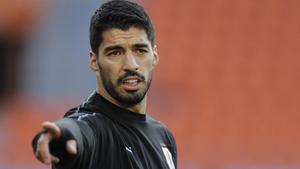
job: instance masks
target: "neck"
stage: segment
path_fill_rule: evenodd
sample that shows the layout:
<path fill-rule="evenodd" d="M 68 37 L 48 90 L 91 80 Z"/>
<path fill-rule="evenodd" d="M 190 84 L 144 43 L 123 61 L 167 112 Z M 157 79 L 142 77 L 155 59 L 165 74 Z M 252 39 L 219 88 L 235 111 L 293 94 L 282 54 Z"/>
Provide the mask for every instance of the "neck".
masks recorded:
<path fill-rule="evenodd" d="M 133 105 L 126 105 L 121 103 L 109 95 L 106 91 L 107 90 L 101 89 L 98 87 L 97 86 L 96 92 L 112 103 L 116 105 L 117 105 L 117 106 L 130 111 L 135 113 L 142 114 L 146 114 L 146 102 L 147 98 L 145 98 L 148 96 L 145 96 L 145 97 L 140 103 Z"/>

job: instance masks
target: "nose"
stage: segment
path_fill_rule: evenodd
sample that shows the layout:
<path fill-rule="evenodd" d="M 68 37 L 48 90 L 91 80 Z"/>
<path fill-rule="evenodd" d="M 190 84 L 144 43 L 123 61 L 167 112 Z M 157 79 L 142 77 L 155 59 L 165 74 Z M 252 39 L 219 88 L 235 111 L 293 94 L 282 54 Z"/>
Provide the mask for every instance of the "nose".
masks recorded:
<path fill-rule="evenodd" d="M 130 53 L 125 56 L 124 66 L 124 70 L 128 70 L 135 71 L 139 69 L 139 65 L 138 64 L 135 56 Z"/>

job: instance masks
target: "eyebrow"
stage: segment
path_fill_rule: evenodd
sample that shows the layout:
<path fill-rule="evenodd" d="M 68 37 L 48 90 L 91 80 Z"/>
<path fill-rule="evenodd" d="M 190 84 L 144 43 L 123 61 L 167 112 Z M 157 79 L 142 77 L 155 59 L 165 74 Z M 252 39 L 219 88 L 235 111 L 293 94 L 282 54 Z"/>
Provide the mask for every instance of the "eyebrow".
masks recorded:
<path fill-rule="evenodd" d="M 104 53 L 110 52 L 110 51 L 123 49 L 123 47 L 119 45 L 112 45 L 114 46 L 109 46 L 104 49 Z M 138 44 L 134 44 L 133 47 L 136 48 L 149 48 L 149 45 L 145 43 L 136 43 Z"/>
<path fill-rule="evenodd" d="M 149 45 L 145 43 L 139 43 L 132 45 L 136 48 L 149 48 Z"/>
<path fill-rule="evenodd" d="M 115 50 L 123 49 L 124 48 L 118 45 L 113 45 L 115 46 L 110 46 L 105 48 L 104 51 L 104 53 L 106 53 L 110 51 Z"/>

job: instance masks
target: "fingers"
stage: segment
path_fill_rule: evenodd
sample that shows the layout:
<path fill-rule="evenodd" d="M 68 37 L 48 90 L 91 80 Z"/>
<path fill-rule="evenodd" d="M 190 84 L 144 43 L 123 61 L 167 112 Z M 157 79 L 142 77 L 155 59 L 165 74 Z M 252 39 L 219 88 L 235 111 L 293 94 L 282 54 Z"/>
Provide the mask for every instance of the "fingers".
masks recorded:
<path fill-rule="evenodd" d="M 45 158 L 44 160 L 39 153 L 36 153 L 35 155 L 38 160 L 47 165 L 50 165 L 51 163 L 54 164 L 58 164 L 60 162 L 59 158 L 56 157 L 52 155 L 51 155 L 50 159 L 51 157 L 51 162 L 48 161 L 50 160 L 46 161 L 45 162 Z"/>
<path fill-rule="evenodd" d="M 36 158 L 46 165 L 50 165 L 52 163 L 58 163 L 59 161 L 59 159 L 51 154 L 49 150 L 49 142 L 51 141 L 50 136 L 51 138 L 50 133 L 46 133 L 42 135 L 41 135 L 39 140 L 38 140 L 36 153 L 35 154 Z"/>
<path fill-rule="evenodd" d="M 50 133 L 51 140 L 57 138 L 59 138 L 61 134 L 61 131 L 59 127 L 54 123 L 52 122 L 46 121 L 42 123 L 42 127 L 48 132 L 46 133 Z"/>
<path fill-rule="evenodd" d="M 42 135 L 39 140 L 38 143 L 36 154 L 35 154 L 37 159 L 43 163 L 47 165 L 54 164 L 52 163 L 56 164 L 59 163 L 60 159 L 54 156 L 50 153 L 49 148 L 50 134 L 48 133 L 46 133 Z M 76 149 L 77 144 L 75 140 L 68 140 L 66 143 L 66 148 L 68 153 L 72 155 L 76 155 L 77 151 L 77 147 Z"/>
<path fill-rule="evenodd" d="M 52 140 L 60 137 L 61 133 L 60 129 L 59 128 L 55 123 L 49 122 L 43 122 L 42 125 L 46 132 L 40 136 L 40 137 L 37 143 L 37 147 L 35 155 L 38 160 L 47 165 L 49 165 L 52 163 L 58 163 L 59 161 L 59 159 L 51 154 L 49 148 L 49 144 Z"/>
<path fill-rule="evenodd" d="M 55 123 L 46 121 L 42 123 L 42 127 L 45 129 L 45 133 L 41 135 L 37 143 L 37 146 L 35 154 L 36 158 L 43 163 L 47 165 L 54 164 L 52 163 L 56 164 L 60 162 L 59 158 L 56 157 L 51 154 L 49 149 L 49 145 L 51 141 L 55 139 L 59 139 L 61 136 L 61 131 L 60 129 Z M 73 138 L 72 140 L 68 140 L 66 143 L 66 148 L 67 152 L 71 155 L 75 155 L 77 152 L 77 144 L 75 140 Z"/>
<path fill-rule="evenodd" d="M 77 145 L 76 141 L 72 139 L 73 140 L 68 140 L 66 143 L 66 148 L 68 153 L 72 155 L 75 155 L 77 152 Z"/>
<path fill-rule="evenodd" d="M 37 145 L 36 155 L 39 160 L 44 163 L 48 165 L 50 164 L 51 160 L 51 155 L 49 151 L 49 140 L 50 142 L 49 134 L 45 133 L 47 134 L 42 134 L 39 139 Z"/>
<path fill-rule="evenodd" d="M 51 163 L 54 164 L 52 163 L 56 164 L 59 163 L 60 160 L 58 160 L 60 159 L 52 155 L 51 158 Z"/>

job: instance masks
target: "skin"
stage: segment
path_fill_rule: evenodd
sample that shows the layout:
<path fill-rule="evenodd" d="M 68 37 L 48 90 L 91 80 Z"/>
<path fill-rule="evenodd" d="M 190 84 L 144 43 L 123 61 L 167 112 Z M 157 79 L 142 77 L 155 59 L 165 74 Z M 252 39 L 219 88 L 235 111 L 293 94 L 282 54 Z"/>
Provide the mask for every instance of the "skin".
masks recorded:
<path fill-rule="evenodd" d="M 111 29 L 102 33 L 103 41 L 99 47 L 98 54 L 90 52 L 90 68 L 95 72 L 97 81 L 97 92 L 111 102 L 118 106 L 136 113 L 145 114 L 146 106 L 146 96 L 139 103 L 131 105 L 127 105 L 112 97 L 112 96 L 106 89 L 102 79 L 110 77 L 109 79 L 118 93 L 126 98 L 130 98 L 134 95 L 147 92 L 147 83 L 149 86 L 152 76 L 152 72 L 159 59 L 157 53 L 156 46 L 152 46 L 144 29 L 132 27 L 125 31 L 118 29 Z M 133 86 L 135 90 L 128 90 L 126 85 L 117 83 L 118 79 L 129 71 L 136 72 L 145 78 L 135 86 Z M 134 76 L 126 76 L 125 79 L 139 80 L 141 78 Z M 102 77 L 103 74 L 109 75 L 105 77 Z M 101 71 L 106 73 L 100 73 Z"/>
<path fill-rule="evenodd" d="M 103 40 L 99 47 L 98 53 L 96 54 L 90 51 L 89 56 L 90 65 L 91 70 L 95 72 L 97 83 L 96 91 L 101 95 L 112 103 L 120 107 L 132 111 L 133 113 L 146 114 L 146 109 L 147 91 L 150 85 L 152 76 L 152 72 L 159 59 L 157 52 L 156 45 L 152 46 L 144 29 L 135 27 L 132 27 L 127 30 L 122 30 L 113 28 L 103 32 L 102 37 Z M 59 162 L 59 159 L 51 154 L 49 150 L 49 143 L 55 139 L 59 139 L 61 135 L 61 131 L 55 123 L 46 121 L 42 123 L 42 127 L 46 132 L 39 137 L 35 154 L 36 158 L 46 165 L 54 164 Z M 68 140 L 66 143 L 66 149 L 69 154 L 74 155 L 77 153 L 75 140 Z M 139 98 L 137 102 L 133 104 L 128 104 L 123 102 L 112 94 L 107 88 L 107 84 L 111 85 L 111 89 L 119 96 L 125 99 L 136 100 L 132 98 Z M 134 83 L 128 83 L 128 79 L 130 82 L 134 81 Z M 129 76 L 128 72 L 133 72 Z"/>

